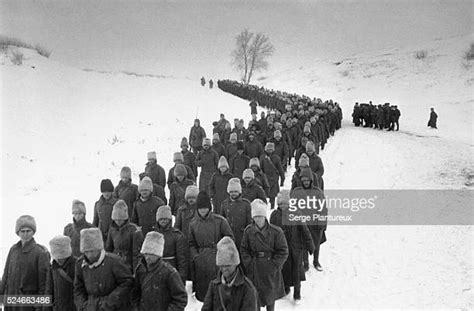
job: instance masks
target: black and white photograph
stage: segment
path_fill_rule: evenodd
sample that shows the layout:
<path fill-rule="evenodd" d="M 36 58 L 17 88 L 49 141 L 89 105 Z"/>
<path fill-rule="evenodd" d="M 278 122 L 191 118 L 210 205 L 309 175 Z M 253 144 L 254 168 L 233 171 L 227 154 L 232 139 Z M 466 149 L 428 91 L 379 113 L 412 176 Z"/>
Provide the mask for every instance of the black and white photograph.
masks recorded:
<path fill-rule="evenodd" d="M 0 310 L 88 311 L 131 310 L 247 311 L 300 310 L 474 310 L 474 2 L 470 0 L 107 0 L 0 0 Z"/>

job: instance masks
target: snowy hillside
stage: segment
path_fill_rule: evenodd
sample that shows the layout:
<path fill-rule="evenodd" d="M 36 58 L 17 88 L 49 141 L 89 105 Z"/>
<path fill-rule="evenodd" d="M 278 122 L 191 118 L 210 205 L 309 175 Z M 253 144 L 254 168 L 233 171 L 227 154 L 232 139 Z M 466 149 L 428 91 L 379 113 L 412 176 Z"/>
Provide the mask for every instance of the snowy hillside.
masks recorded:
<path fill-rule="evenodd" d="M 201 88 L 198 81 L 169 78 L 143 78 L 120 74 L 108 74 L 82 71 L 41 57 L 31 51 L 23 50 L 26 58 L 22 66 L 14 66 L 6 56 L 0 59 L 2 133 L 1 240 L 0 264 L 2 268 L 8 248 L 18 239 L 14 232 L 15 219 L 22 214 L 33 214 L 38 224 L 37 241 L 44 245 L 70 221 L 71 201 L 79 198 L 87 204 L 88 220 L 92 219 L 93 204 L 99 197 L 100 179 L 109 178 L 117 184 L 121 166 L 131 166 L 135 183 L 144 167 L 147 151 L 156 150 L 159 162 L 167 170 L 172 164 L 172 153 L 179 150 L 180 137 L 187 135 L 194 118 L 199 117 L 207 132 L 211 134 L 211 123 L 222 111 L 230 121 L 236 116 L 249 121 L 249 108 L 246 102 L 216 89 Z M 473 37 L 459 37 L 401 50 L 384 51 L 342 59 L 319 61 L 313 67 L 293 70 L 259 81 L 267 87 L 339 101 L 344 108 L 344 128 L 337 132 L 321 155 L 325 166 L 326 189 L 450 189 L 471 188 L 474 171 L 472 155 L 474 145 L 472 138 L 474 68 L 462 65 L 462 55 Z M 325 271 L 319 274 L 312 267 L 302 288 L 303 299 L 296 306 L 289 295 L 276 303 L 277 310 L 291 309 L 304 310 L 331 308 L 444 308 L 473 309 L 473 226 L 341 226 L 327 228 L 328 242 L 322 245 L 320 259 Z M 400 132 L 389 132 L 353 127 L 350 122 L 353 103 L 370 101 L 376 103 L 389 101 L 401 108 Z M 434 106 L 439 114 L 439 131 L 426 129 L 430 106 Z M 415 59 L 414 54 L 419 49 L 428 50 L 428 57 L 423 60 Z M 190 297 L 189 310 L 199 310 L 199 304 Z"/>

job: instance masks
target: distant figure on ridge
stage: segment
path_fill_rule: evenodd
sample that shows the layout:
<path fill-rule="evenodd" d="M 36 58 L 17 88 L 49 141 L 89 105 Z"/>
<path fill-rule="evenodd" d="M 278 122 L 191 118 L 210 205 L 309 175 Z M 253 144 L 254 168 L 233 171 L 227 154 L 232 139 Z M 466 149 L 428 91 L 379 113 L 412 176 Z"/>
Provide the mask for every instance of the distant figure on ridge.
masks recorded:
<path fill-rule="evenodd" d="M 432 128 L 437 129 L 437 118 L 438 116 L 434 110 L 434 108 L 431 108 L 430 118 L 427 126 Z"/>
<path fill-rule="evenodd" d="M 210 80 L 209 81 L 209 88 L 212 89 L 213 87 L 213 83 L 214 83 L 212 79 Z"/>
<path fill-rule="evenodd" d="M 205 86 L 206 81 L 204 77 L 202 75 L 201 80 L 201 86 Z"/>

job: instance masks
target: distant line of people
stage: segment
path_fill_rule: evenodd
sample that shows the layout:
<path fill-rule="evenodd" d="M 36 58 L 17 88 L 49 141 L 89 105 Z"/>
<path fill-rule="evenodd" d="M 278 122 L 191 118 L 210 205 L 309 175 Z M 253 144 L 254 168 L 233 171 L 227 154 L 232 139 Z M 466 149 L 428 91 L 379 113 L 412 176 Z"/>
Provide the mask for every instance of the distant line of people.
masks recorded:
<path fill-rule="evenodd" d="M 368 103 L 360 103 L 356 102 L 353 109 L 352 118 L 354 125 L 358 127 L 359 126 L 372 128 L 381 130 L 385 129 L 388 131 L 399 131 L 399 120 L 401 113 L 397 105 L 390 105 L 390 103 L 375 105 L 371 101 Z"/>

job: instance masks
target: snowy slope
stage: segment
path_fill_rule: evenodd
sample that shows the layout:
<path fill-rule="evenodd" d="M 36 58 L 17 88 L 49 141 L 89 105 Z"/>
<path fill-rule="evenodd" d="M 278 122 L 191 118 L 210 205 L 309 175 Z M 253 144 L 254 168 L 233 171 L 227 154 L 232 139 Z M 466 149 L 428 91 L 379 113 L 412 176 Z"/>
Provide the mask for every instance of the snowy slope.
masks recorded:
<path fill-rule="evenodd" d="M 236 117 L 249 119 L 249 108 L 246 102 L 216 89 L 201 88 L 198 81 L 168 78 L 142 78 L 119 74 L 105 74 L 81 71 L 43 58 L 25 49 L 27 58 L 22 66 L 13 66 L 7 58 L 0 59 L 2 133 L 1 240 L 0 264 L 3 268 L 7 250 L 17 239 L 13 232 L 15 218 L 26 213 L 35 215 L 38 225 L 37 240 L 44 245 L 71 220 L 70 209 L 72 199 L 82 199 L 87 205 L 88 219 L 92 220 L 93 203 L 99 198 L 99 183 L 102 178 L 110 178 L 117 183 L 121 166 L 131 166 L 135 183 L 144 167 L 147 151 L 157 150 L 159 162 L 167 169 L 172 165 L 172 152 L 178 151 L 181 137 L 187 135 L 194 118 L 198 115 L 207 132 L 211 132 L 210 124 L 223 112 L 229 121 Z M 343 129 L 337 132 L 321 155 L 326 168 L 325 183 L 327 189 L 465 189 L 473 174 L 472 147 L 472 94 L 473 69 L 462 65 L 462 52 L 469 44 L 471 37 L 459 37 L 405 49 L 358 55 L 335 66 L 336 60 L 318 61 L 313 68 L 305 68 L 288 71 L 261 81 L 266 86 L 341 102 L 346 120 Z M 473 231 L 472 226 L 343 226 L 327 228 L 328 242 L 321 247 L 321 262 L 325 270 L 321 274 L 311 269 L 302 288 L 303 299 L 295 307 L 290 295 L 277 302 L 277 309 L 311 310 L 325 308 L 442 308 L 473 309 Z M 399 106 L 402 112 L 401 131 L 393 133 L 352 127 L 349 118 L 354 101 L 370 101 L 376 103 L 388 101 Z M 430 106 L 435 106 L 439 116 L 439 131 L 425 129 Z M 428 49 L 427 60 L 416 60 L 412 54 L 419 49 Z M 191 296 L 188 310 L 199 310 L 199 304 Z"/>
<path fill-rule="evenodd" d="M 198 115 L 208 135 L 212 134 L 212 121 L 217 120 L 220 112 L 226 113 L 230 119 L 237 116 L 249 120 L 248 107 L 239 99 L 216 89 L 202 88 L 198 81 L 175 79 L 139 78 L 122 74 L 113 75 L 87 72 L 67 67 L 39 56 L 27 50 L 22 50 L 27 58 L 22 66 L 14 66 L 5 58 L 0 68 L 2 96 L 2 195 L 1 239 L 2 255 L 2 269 L 6 250 L 18 238 L 13 234 L 15 219 L 25 213 L 35 215 L 38 225 L 37 240 L 44 244 L 54 235 L 61 234 L 64 226 L 71 221 L 71 203 L 73 199 L 82 199 L 86 204 L 88 213 L 87 218 L 92 221 L 94 203 L 100 196 L 99 185 L 102 178 L 110 178 L 114 184 L 118 183 L 121 166 L 131 166 L 134 182 L 138 182 L 138 174 L 144 170 L 147 151 L 156 150 L 159 162 L 167 171 L 172 165 L 172 153 L 180 150 L 181 137 L 188 135 L 194 119 Z"/>

